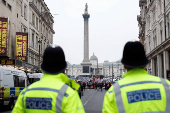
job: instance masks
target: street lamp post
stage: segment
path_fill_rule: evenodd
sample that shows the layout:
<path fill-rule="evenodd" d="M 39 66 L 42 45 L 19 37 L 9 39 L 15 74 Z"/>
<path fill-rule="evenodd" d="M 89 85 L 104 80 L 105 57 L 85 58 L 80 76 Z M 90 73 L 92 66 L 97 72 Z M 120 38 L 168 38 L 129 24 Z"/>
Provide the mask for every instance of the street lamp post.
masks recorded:
<path fill-rule="evenodd" d="M 73 76 L 73 65 L 75 65 L 74 63 L 72 66 L 72 78 Z"/>
<path fill-rule="evenodd" d="M 114 77 L 113 68 L 113 61 L 112 64 L 112 83 L 113 81 L 113 75 Z"/>
<path fill-rule="evenodd" d="M 41 64 L 40 57 L 41 57 L 40 52 L 40 46 L 42 42 L 40 39 L 40 37 L 38 41 L 39 45 L 39 69 L 40 67 L 40 62 Z"/>
<path fill-rule="evenodd" d="M 109 77 L 110 75 L 110 62 L 109 64 Z"/>
<path fill-rule="evenodd" d="M 73 64 L 72 66 L 72 77 L 73 75 Z"/>
<path fill-rule="evenodd" d="M 97 60 L 97 76 L 99 72 L 98 65 L 98 58 Z"/>

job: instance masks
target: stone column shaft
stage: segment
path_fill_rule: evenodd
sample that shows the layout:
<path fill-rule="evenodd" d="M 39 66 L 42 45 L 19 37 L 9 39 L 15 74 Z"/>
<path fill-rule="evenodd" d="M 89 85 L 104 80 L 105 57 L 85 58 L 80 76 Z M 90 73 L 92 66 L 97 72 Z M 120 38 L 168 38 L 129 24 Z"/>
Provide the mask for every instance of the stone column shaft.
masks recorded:
<path fill-rule="evenodd" d="M 88 24 L 88 18 L 84 18 L 84 60 L 85 62 L 89 62 L 89 34 L 88 27 L 89 29 Z"/>

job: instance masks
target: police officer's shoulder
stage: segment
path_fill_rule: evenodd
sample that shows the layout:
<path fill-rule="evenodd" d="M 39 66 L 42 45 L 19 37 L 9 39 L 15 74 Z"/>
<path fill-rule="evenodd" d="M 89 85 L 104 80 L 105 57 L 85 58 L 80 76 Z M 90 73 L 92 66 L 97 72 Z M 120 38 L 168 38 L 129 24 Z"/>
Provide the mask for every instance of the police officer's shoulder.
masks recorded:
<path fill-rule="evenodd" d="M 70 94 L 74 94 L 78 92 L 73 88 L 68 85 L 68 89 L 67 87 L 66 94 L 67 92 L 70 96 Z M 67 84 L 66 83 L 66 85 L 67 85 Z"/>
<path fill-rule="evenodd" d="M 169 85 L 170 87 L 170 81 L 166 79 L 166 81 Z"/>
<path fill-rule="evenodd" d="M 114 90 L 114 85 L 111 85 L 112 86 L 108 89 L 107 93 L 109 94 L 112 94 Z"/>

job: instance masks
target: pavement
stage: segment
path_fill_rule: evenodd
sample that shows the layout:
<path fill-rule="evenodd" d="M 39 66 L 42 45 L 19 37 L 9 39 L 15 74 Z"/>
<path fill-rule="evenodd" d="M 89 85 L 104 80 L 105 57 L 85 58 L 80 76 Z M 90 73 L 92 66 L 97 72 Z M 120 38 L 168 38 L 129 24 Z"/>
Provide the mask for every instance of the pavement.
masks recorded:
<path fill-rule="evenodd" d="M 84 94 L 81 99 L 82 101 L 82 103 L 86 112 L 87 113 L 102 113 L 102 109 L 104 96 L 106 92 L 104 88 L 102 92 L 100 91 L 102 90 L 97 91 L 94 89 L 87 89 L 83 92 Z M 2 110 L 0 110 L 0 113 L 11 113 L 11 109 L 10 111 L 5 108 Z"/>

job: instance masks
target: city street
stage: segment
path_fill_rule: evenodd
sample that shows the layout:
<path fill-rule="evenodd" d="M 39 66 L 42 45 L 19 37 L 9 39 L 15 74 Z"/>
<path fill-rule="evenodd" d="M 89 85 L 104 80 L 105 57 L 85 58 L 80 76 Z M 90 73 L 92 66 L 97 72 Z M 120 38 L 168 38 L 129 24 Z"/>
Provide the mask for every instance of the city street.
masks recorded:
<path fill-rule="evenodd" d="M 83 106 L 84 104 L 84 108 L 86 112 L 87 113 L 102 113 L 102 109 L 104 96 L 106 92 L 104 88 L 102 92 L 100 91 L 102 90 L 96 91 L 93 89 L 88 90 L 86 89 L 84 93 L 84 95 L 81 100 L 82 100 Z"/>
<path fill-rule="evenodd" d="M 84 106 L 84 110 L 85 108 L 86 113 L 102 113 L 102 109 L 104 96 L 106 92 L 104 88 L 102 92 L 100 91 L 102 90 L 97 91 L 93 89 L 88 90 L 87 88 L 84 92 L 84 96 L 83 94 L 81 101 L 82 99 L 82 103 Z M 2 113 L 11 113 L 11 111 L 6 110 L 6 108 L 2 111 L 0 111 Z"/>

